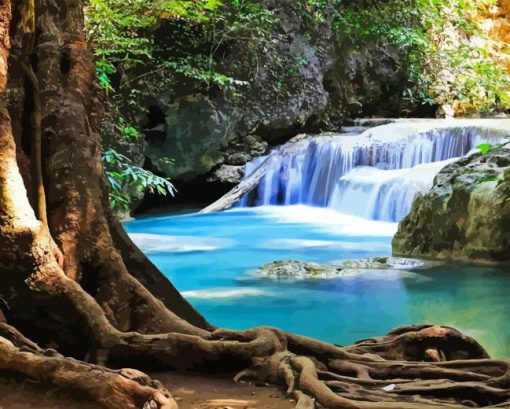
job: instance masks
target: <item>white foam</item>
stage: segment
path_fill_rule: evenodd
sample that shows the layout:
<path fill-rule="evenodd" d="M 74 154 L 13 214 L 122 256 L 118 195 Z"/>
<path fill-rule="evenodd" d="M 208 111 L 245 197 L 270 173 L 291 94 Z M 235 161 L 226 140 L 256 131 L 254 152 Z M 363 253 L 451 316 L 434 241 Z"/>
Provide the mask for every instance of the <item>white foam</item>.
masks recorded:
<path fill-rule="evenodd" d="M 389 124 L 379 126 L 369 129 L 362 134 L 364 137 L 368 137 L 381 142 L 392 142 L 401 140 L 419 134 L 428 132 L 467 128 L 477 129 L 480 133 L 485 134 L 489 137 L 500 137 L 505 136 L 510 129 L 510 120 L 506 119 L 401 119 Z"/>
<path fill-rule="evenodd" d="M 504 140 L 510 129 L 510 120 L 405 120 L 371 128 L 358 135 L 329 133 L 287 143 L 272 150 L 268 156 L 256 158 L 246 164 L 246 179 L 263 163 L 267 162 L 267 172 L 256 188 L 240 200 L 240 206 L 288 205 L 301 204 L 325 207 L 330 203 L 331 196 L 340 178 L 359 166 L 368 166 L 392 171 L 445 160 L 466 155 L 481 142 L 490 141 L 494 144 Z M 364 182 L 381 182 L 377 177 L 395 178 L 397 183 L 404 174 L 399 171 L 387 174 L 377 173 L 369 179 L 367 175 L 357 175 L 365 178 Z M 434 173 L 434 169 L 417 168 L 414 174 L 406 175 L 414 178 L 413 183 L 423 183 L 429 174 Z M 409 193 L 392 194 L 388 201 L 390 209 L 396 207 L 404 194 L 406 202 L 412 202 L 414 190 Z M 391 211 L 391 217 L 376 217 L 376 219 L 393 220 L 402 218 L 406 212 Z M 407 190 L 405 186 L 399 190 Z"/>
<path fill-rule="evenodd" d="M 272 292 L 267 290 L 255 288 L 214 288 L 210 289 L 198 290 L 185 291 L 180 293 L 186 298 L 205 299 L 233 299 L 245 297 L 250 297 L 271 296 L 274 294 Z"/>
<path fill-rule="evenodd" d="M 302 205 L 293 205 L 291 206 L 264 206 L 253 208 L 253 212 L 268 218 L 277 223 L 299 223 L 313 226 L 318 229 L 340 235 L 390 237 L 396 233 L 398 225 L 397 223 L 367 220 L 356 216 L 340 213 L 332 209 Z M 242 209 L 229 210 L 232 211 L 238 211 Z M 247 211 L 244 207 L 243 211 Z"/>
<path fill-rule="evenodd" d="M 129 236 L 135 243 L 139 247 L 146 253 L 169 252 L 177 253 L 203 251 L 212 251 L 231 246 L 233 242 L 232 240 L 212 238 L 206 238 L 194 236 L 178 236 L 138 233 L 130 233 Z"/>
<path fill-rule="evenodd" d="M 329 201 L 329 207 L 342 212 L 374 220 L 397 221 L 402 219 L 410 210 L 415 196 L 419 193 L 424 193 L 432 187 L 434 178 L 442 168 L 458 158 L 453 158 L 448 160 L 418 165 L 410 169 L 384 170 L 373 167 L 357 167 L 344 176 L 340 178 Z"/>

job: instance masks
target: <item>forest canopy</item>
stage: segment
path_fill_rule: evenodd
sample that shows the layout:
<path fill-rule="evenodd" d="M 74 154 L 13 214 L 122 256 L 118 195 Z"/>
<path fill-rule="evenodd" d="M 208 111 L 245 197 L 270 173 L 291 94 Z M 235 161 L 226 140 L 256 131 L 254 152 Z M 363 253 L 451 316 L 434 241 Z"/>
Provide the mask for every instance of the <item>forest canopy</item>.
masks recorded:
<path fill-rule="evenodd" d="M 415 0 L 403 3 L 393 0 L 355 3 L 343 0 L 301 0 L 302 13 L 311 15 L 318 24 L 328 24 L 348 37 L 352 42 L 362 42 L 372 38 L 397 47 L 402 57 L 400 69 L 405 72 L 409 85 L 403 92 L 409 100 L 425 103 L 450 104 L 455 113 L 488 112 L 509 101 L 509 76 L 507 70 L 509 58 L 508 45 L 502 41 L 496 0 Z M 272 2 L 255 2 L 247 0 L 212 0 L 193 2 L 183 0 L 161 1 L 131 0 L 127 1 L 107 0 L 92 0 L 86 8 L 86 22 L 89 39 L 95 51 L 100 82 L 108 90 L 132 80 L 129 72 L 143 66 L 164 77 L 166 71 L 179 73 L 205 83 L 235 84 L 237 79 L 222 71 L 221 56 L 216 54 L 222 43 L 244 37 L 259 44 L 265 42 L 278 33 L 271 33 L 272 25 L 282 11 Z M 164 24 L 174 25 L 177 34 L 172 43 L 161 44 L 154 36 Z M 172 56 L 171 61 L 161 58 L 163 54 Z M 188 54 L 192 48 L 197 52 Z"/>

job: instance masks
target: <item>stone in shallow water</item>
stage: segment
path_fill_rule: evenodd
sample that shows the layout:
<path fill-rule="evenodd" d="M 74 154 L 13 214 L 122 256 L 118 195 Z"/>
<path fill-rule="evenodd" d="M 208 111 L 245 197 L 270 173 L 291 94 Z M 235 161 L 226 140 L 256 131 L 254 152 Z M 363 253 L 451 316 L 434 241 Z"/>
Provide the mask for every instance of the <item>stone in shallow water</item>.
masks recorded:
<path fill-rule="evenodd" d="M 346 260 L 335 262 L 331 264 L 321 264 L 313 262 L 307 262 L 295 260 L 275 261 L 262 266 L 255 272 L 259 275 L 272 278 L 285 279 L 304 279 L 327 278 L 345 278 L 367 273 L 376 270 L 398 271 L 430 268 L 437 265 L 437 262 L 420 260 L 407 258 L 389 257 L 373 257 L 369 258 L 356 260 Z"/>
<path fill-rule="evenodd" d="M 326 265 L 313 262 L 304 262 L 293 260 L 286 261 L 275 261 L 261 266 L 257 271 L 258 274 L 269 277 L 278 278 L 304 279 L 309 278 L 334 278 L 343 276 L 343 270 L 339 267 L 331 265 Z"/>
<path fill-rule="evenodd" d="M 429 263 L 417 259 L 393 257 L 371 257 L 371 258 L 352 260 L 348 260 L 340 262 L 341 267 L 345 268 L 364 269 L 409 269 L 422 268 L 426 267 Z"/>

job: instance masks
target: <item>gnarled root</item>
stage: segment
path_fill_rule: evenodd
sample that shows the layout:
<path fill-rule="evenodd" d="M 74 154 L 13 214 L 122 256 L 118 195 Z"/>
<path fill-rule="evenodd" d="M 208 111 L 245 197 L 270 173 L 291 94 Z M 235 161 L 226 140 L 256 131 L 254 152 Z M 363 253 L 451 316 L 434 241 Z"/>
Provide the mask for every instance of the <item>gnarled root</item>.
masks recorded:
<path fill-rule="evenodd" d="M 510 366 L 506 361 L 490 360 L 481 346 L 472 339 L 451 328 L 428 325 L 398 328 L 385 336 L 346 347 L 336 347 L 303 337 L 280 332 L 279 337 L 284 336 L 289 342 L 285 351 L 276 353 L 268 358 L 254 358 L 250 369 L 240 373 L 237 379 L 242 377 L 257 378 L 267 382 L 285 384 L 288 393 L 297 399 L 300 407 L 308 407 L 313 399 L 328 408 L 391 408 L 408 409 L 445 407 L 450 408 L 473 407 L 510 407 L 510 393 L 507 382 Z M 441 349 L 445 357 L 460 354 L 468 359 L 435 363 L 426 352 L 431 349 L 436 350 Z M 382 358 L 397 353 L 402 357 L 418 356 L 416 351 L 426 351 L 417 362 Z M 295 351 L 307 351 L 307 355 L 297 355 Z"/>
<path fill-rule="evenodd" d="M 0 368 L 6 370 L 17 372 L 31 379 L 43 381 L 68 390 L 75 390 L 85 393 L 108 409 L 176 409 L 177 405 L 168 391 L 158 382 L 151 379 L 141 372 L 131 369 L 112 370 L 99 366 L 64 357 L 54 350 L 48 349 L 42 349 L 19 333 L 16 329 L 4 323 L 0 323 Z"/>
<path fill-rule="evenodd" d="M 359 354 L 370 353 L 378 355 L 388 360 L 427 361 L 436 361 L 434 362 L 480 358 L 488 358 L 487 354 L 478 342 L 471 338 L 464 335 L 453 328 L 428 325 L 405 326 L 394 329 L 387 336 L 359 341 L 346 349 Z"/>

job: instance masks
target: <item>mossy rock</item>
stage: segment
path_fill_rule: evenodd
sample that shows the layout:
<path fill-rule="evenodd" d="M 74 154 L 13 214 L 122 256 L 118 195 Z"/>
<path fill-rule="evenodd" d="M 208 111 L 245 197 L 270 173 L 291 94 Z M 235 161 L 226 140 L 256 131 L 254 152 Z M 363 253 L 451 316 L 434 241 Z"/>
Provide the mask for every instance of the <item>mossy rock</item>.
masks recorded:
<path fill-rule="evenodd" d="M 416 198 L 409 215 L 401 221 L 398 231 L 393 240 L 393 250 L 395 254 L 419 257 L 431 257 L 441 259 L 453 259 L 473 262 L 510 263 L 510 161 L 510 149 L 504 149 L 484 155 L 477 154 L 461 159 L 447 166 L 437 175 L 432 188 L 429 192 Z"/>

